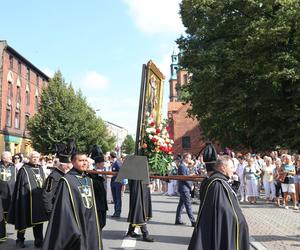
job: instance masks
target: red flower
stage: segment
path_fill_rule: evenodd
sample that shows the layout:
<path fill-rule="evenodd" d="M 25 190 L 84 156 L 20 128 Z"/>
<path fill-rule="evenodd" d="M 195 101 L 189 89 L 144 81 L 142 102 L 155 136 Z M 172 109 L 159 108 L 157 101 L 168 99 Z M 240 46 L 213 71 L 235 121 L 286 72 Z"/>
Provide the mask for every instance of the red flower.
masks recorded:
<path fill-rule="evenodd" d="M 147 149 L 147 144 L 145 142 L 143 145 L 144 150 L 146 147 Z"/>
<path fill-rule="evenodd" d="M 159 134 L 161 131 L 158 127 L 156 130 L 156 134 Z"/>
<path fill-rule="evenodd" d="M 152 142 L 156 142 L 157 140 L 157 139 L 153 137 L 151 140 Z"/>
<path fill-rule="evenodd" d="M 150 126 L 154 127 L 156 125 L 154 124 L 156 123 L 152 122 L 151 121 Z"/>

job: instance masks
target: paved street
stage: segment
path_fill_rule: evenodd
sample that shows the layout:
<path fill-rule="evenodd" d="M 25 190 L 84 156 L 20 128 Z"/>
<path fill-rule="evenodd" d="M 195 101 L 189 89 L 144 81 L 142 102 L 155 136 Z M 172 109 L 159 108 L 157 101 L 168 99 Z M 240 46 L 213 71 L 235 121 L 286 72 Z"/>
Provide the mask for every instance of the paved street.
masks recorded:
<path fill-rule="evenodd" d="M 177 207 L 178 197 L 172 197 L 155 194 L 152 195 L 153 204 L 153 213 L 154 217 L 148 227 L 151 234 L 155 239 L 155 243 L 147 243 L 137 240 L 128 240 L 123 238 L 126 232 L 128 225 L 126 221 L 128 210 L 128 194 L 125 194 L 123 201 L 123 210 L 121 219 L 111 219 L 110 216 L 113 212 L 113 204 L 109 205 L 107 224 L 103 233 L 103 239 L 104 249 L 113 249 L 117 250 L 126 249 L 136 249 L 140 250 L 145 249 L 186 250 L 192 233 L 193 228 L 191 227 L 186 214 L 183 215 L 183 221 L 187 223 L 185 226 L 178 226 L 174 225 L 176 205 Z M 241 204 L 250 228 L 250 233 L 252 237 L 258 243 L 260 247 L 266 247 L 258 249 L 300 249 L 300 211 L 295 211 L 291 209 L 287 210 L 280 208 L 276 208 L 271 204 L 266 205 L 261 201 L 256 205 Z M 7 242 L 0 244 L 0 249 L 7 250 L 15 249 L 15 242 L 16 234 L 11 225 L 8 226 L 9 238 Z M 27 242 L 26 240 L 27 249 L 34 249 L 33 242 L 32 230 L 28 230 L 26 234 Z M 193 207 L 195 216 L 197 214 L 198 206 L 194 204 Z"/>

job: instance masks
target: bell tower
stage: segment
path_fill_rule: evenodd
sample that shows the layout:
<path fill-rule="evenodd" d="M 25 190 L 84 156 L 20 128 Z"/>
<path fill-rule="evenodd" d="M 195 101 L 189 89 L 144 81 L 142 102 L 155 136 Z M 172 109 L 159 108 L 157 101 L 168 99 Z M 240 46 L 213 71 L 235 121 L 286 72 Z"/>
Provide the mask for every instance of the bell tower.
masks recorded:
<path fill-rule="evenodd" d="M 176 88 L 177 84 L 177 72 L 179 68 L 178 61 L 178 55 L 174 53 L 176 52 L 174 50 L 173 53 L 171 57 L 172 62 L 171 63 L 170 68 L 171 72 L 171 76 L 169 81 L 170 87 L 170 97 L 169 95 L 170 102 L 178 101 L 177 100 L 177 92 Z"/>

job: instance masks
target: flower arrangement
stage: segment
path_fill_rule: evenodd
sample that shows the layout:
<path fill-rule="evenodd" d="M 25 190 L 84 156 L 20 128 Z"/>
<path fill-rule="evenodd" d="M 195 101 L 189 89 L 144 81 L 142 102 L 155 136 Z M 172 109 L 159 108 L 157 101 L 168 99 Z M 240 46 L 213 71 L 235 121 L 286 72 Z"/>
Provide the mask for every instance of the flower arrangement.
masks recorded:
<path fill-rule="evenodd" d="M 169 169 L 171 163 L 173 159 L 173 145 L 174 143 L 169 134 L 169 129 L 167 125 L 167 119 L 163 120 L 157 127 L 152 114 L 151 116 L 147 111 L 145 119 L 145 131 L 142 144 L 142 151 L 145 156 L 147 156 L 151 172 L 158 174 L 164 175 Z"/>

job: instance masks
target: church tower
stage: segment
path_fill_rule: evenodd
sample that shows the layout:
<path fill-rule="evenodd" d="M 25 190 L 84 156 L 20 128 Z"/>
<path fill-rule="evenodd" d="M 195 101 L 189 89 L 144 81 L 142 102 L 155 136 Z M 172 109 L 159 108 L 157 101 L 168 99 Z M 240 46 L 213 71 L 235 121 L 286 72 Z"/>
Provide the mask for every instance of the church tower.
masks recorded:
<path fill-rule="evenodd" d="M 174 53 L 176 52 L 174 50 L 173 53 L 171 57 L 172 62 L 171 63 L 170 68 L 171 72 L 171 76 L 169 81 L 170 87 L 170 97 L 169 95 L 170 102 L 176 102 L 177 100 L 177 92 L 176 88 L 177 84 L 177 72 L 179 68 L 178 61 L 178 55 Z"/>

